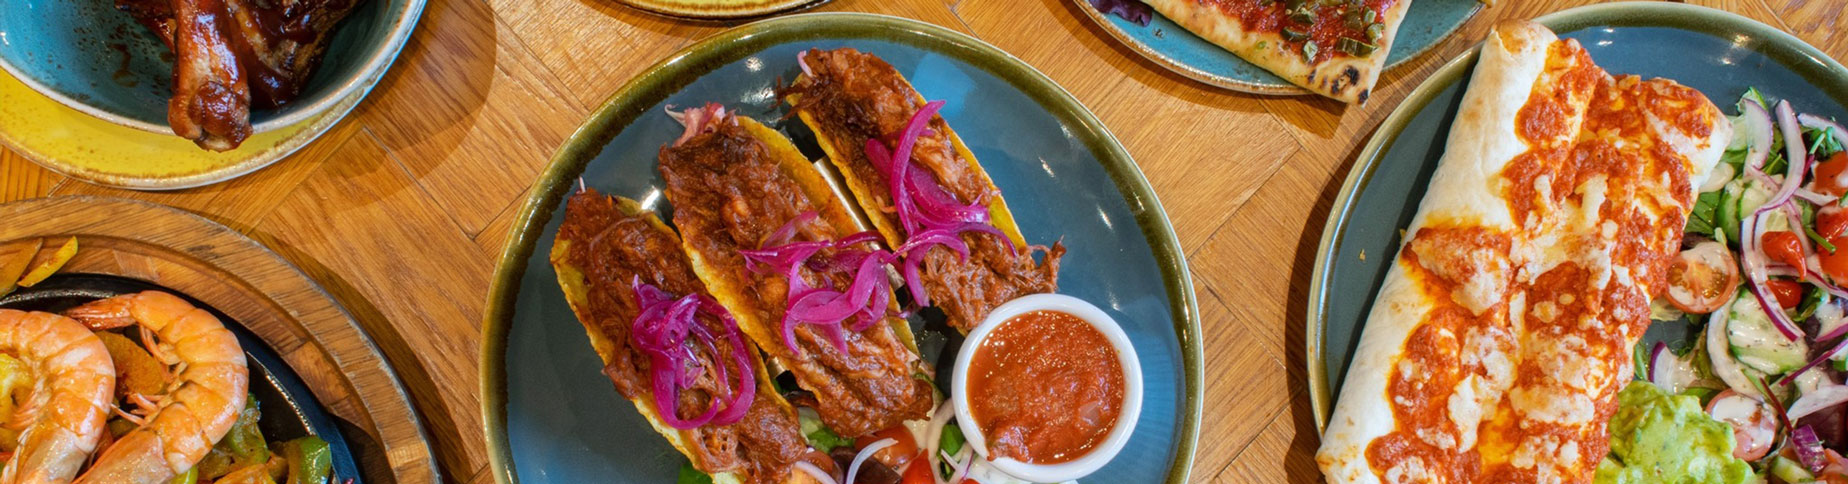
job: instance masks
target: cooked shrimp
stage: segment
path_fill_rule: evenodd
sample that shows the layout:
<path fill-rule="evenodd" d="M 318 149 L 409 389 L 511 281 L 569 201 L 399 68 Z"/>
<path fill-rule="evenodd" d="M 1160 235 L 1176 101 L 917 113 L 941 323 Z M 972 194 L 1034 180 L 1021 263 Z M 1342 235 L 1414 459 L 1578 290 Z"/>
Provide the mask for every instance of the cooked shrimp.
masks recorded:
<path fill-rule="evenodd" d="M 76 483 L 165 483 L 192 468 L 232 426 L 247 396 L 248 372 L 244 354 L 233 335 L 217 318 L 173 295 L 150 291 L 96 301 L 67 311 L 67 315 L 96 330 L 138 325 L 153 340 L 144 342 L 152 354 L 174 365 L 173 378 L 162 395 L 139 397 L 154 404 L 140 427 L 124 435 L 104 451 Z"/>
<path fill-rule="evenodd" d="M 115 384 L 115 370 L 105 347 L 94 334 L 70 319 L 49 313 L 0 310 L 0 352 L 19 360 L 33 376 L 25 399 L 16 409 L 8 424 L 9 428 L 23 428 L 13 455 L 0 473 L 0 483 L 69 483 L 95 449 L 104 432 L 104 425 L 111 406 L 111 394 Z"/>

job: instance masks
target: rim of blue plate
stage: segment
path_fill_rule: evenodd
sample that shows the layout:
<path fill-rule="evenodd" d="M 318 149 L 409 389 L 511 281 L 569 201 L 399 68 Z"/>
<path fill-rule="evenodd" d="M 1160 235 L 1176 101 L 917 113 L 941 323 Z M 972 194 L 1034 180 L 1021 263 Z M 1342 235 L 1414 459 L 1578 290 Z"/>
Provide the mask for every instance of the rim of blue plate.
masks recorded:
<path fill-rule="evenodd" d="M 511 228 L 488 294 L 488 308 L 484 317 L 480 381 L 484 432 L 493 478 L 500 484 L 519 483 L 507 435 L 507 393 L 505 360 L 509 333 L 522 275 L 554 208 L 560 204 L 575 179 L 617 133 L 645 111 L 714 68 L 748 56 L 762 48 L 785 42 L 849 36 L 880 39 L 934 49 L 978 66 L 1013 84 L 1067 125 L 1073 126 L 1132 206 L 1140 206 L 1136 219 L 1161 268 L 1180 346 L 1185 387 L 1183 410 L 1177 415 L 1180 437 L 1166 483 L 1187 483 L 1194 458 L 1204 397 L 1204 362 L 1201 327 L 1192 278 L 1174 229 L 1147 179 L 1123 146 L 1087 108 L 1043 73 L 1000 49 L 963 33 L 919 21 L 884 15 L 857 13 L 807 13 L 759 21 L 714 34 L 658 62 L 620 88 L 561 146 L 537 181 Z"/>
<path fill-rule="evenodd" d="M 392 23 L 395 27 L 386 41 L 375 46 L 365 58 L 364 68 L 335 86 L 330 86 L 334 93 L 320 98 L 309 104 L 291 109 L 281 115 L 252 124 L 252 134 L 276 130 L 315 118 L 336 108 L 354 96 L 363 97 L 371 91 L 390 69 L 420 22 L 427 0 L 404 0 L 403 8 L 395 18 L 383 19 Z M 171 127 L 123 115 L 72 97 L 37 80 L 0 56 L 0 68 L 36 92 L 72 109 L 121 126 L 157 133 L 171 133 Z M 342 118 L 352 109 L 348 106 L 335 117 Z"/>
<path fill-rule="evenodd" d="M 1071 0 L 1077 9 L 1085 13 L 1093 22 L 1107 32 L 1121 44 L 1149 60 L 1175 73 L 1205 84 L 1235 91 L 1261 95 L 1284 96 L 1308 95 L 1313 93 L 1301 87 L 1287 82 L 1279 83 L 1262 83 L 1215 74 L 1206 71 L 1165 54 L 1132 37 L 1109 19 L 1108 15 L 1091 6 L 1089 0 Z M 1419 46 L 1403 57 L 1386 65 L 1384 70 L 1389 71 L 1430 51 L 1479 13 L 1484 6 L 1478 2 L 1472 9 L 1453 24 L 1445 27 L 1445 33 L 1426 45 Z M 1183 31 L 1180 35 L 1194 35 Z"/>
<path fill-rule="evenodd" d="M 1305 338 L 1308 385 L 1318 433 L 1325 430 L 1332 406 L 1334 386 L 1327 381 L 1328 370 L 1323 355 L 1327 327 L 1326 304 L 1330 299 L 1328 281 L 1336 264 L 1332 257 L 1340 250 L 1354 200 L 1366 187 L 1387 153 L 1410 121 L 1420 113 L 1443 91 L 1460 80 L 1477 63 L 1481 42 L 1441 68 L 1420 84 L 1382 123 L 1352 166 L 1327 216 L 1311 276 Z M 1631 1 L 1589 5 L 1543 15 L 1533 20 L 1563 34 L 1598 26 L 1621 27 L 1668 27 L 1710 34 L 1743 32 L 1762 40 L 1758 45 L 1760 52 L 1790 67 L 1809 79 L 1832 77 L 1843 83 L 1830 90 L 1838 98 L 1848 98 L 1848 69 L 1808 43 L 1784 31 L 1734 13 L 1706 7 L 1666 2 Z M 1371 305 L 1372 293 L 1364 297 Z"/>

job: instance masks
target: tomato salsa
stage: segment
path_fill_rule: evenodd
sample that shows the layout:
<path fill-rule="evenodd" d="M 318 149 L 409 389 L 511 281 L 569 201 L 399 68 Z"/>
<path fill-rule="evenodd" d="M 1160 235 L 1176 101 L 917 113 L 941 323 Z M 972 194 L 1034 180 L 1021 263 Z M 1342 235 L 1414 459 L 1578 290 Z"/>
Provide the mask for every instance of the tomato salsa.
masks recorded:
<path fill-rule="evenodd" d="M 1036 465 L 1069 462 L 1088 453 L 1102 443 L 1118 420 L 1124 401 L 1125 376 L 1116 350 L 1099 330 L 1076 316 L 1058 311 L 1042 310 L 1017 315 L 991 330 L 970 361 L 966 391 L 970 397 L 970 414 L 979 426 L 992 456 L 1011 458 Z"/>

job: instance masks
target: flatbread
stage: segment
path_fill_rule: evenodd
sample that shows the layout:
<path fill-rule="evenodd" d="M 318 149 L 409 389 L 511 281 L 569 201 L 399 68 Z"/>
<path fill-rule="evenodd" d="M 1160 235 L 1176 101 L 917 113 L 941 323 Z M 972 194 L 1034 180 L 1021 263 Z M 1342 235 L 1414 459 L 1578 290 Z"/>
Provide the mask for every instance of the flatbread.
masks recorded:
<path fill-rule="evenodd" d="M 1288 41 L 1278 30 L 1248 28 L 1248 24 L 1234 13 L 1239 9 L 1256 8 L 1277 11 L 1283 10 L 1285 2 L 1276 0 L 1143 0 L 1176 24 L 1254 64 L 1314 93 L 1349 103 L 1365 104 L 1384 66 L 1398 29 L 1412 0 L 1370 0 L 1364 3 L 1370 6 L 1388 3 L 1376 20 L 1384 26 L 1381 37 L 1373 43 L 1377 48 L 1365 57 L 1336 52 L 1333 45 L 1318 46 L 1319 55 L 1313 60 L 1305 56 L 1301 43 Z"/>
<path fill-rule="evenodd" d="M 1330 483 L 1421 482 L 1588 482 L 1609 445 L 1604 425 L 1615 408 L 1615 395 L 1632 377 L 1630 351 L 1649 323 L 1647 302 L 1664 288 L 1667 259 L 1679 250 L 1681 231 L 1696 193 L 1730 140 L 1731 127 L 1718 109 L 1697 91 L 1667 80 L 1612 76 L 1593 64 L 1581 46 L 1529 21 L 1499 24 L 1487 39 L 1437 169 L 1372 308 L 1316 460 Z"/>

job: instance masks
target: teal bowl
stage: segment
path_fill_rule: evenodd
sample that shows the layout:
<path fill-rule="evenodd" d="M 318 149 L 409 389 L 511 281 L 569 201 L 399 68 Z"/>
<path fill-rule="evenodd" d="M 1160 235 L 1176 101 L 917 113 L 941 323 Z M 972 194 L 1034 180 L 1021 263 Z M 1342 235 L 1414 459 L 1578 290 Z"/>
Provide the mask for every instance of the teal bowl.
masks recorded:
<path fill-rule="evenodd" d="M 159 38 L 114 6 L 113 0 L 0 0 L 0 47 L 0 67 L 35 90 L 67 106 L 116 124 L 159 133 L 170 133 L 166 113 L 171 91 L 173 55 Z M 380 79 L 408 39 L 424 7 L 425 0 L 357 0 L 364 2 L 337 26 L 321 64 L 295 101 L 279 109 L 251 111 L 253 132 L 264 132 L 302 122 L 330 109 L 354 93 L 368 91 Z"/>

